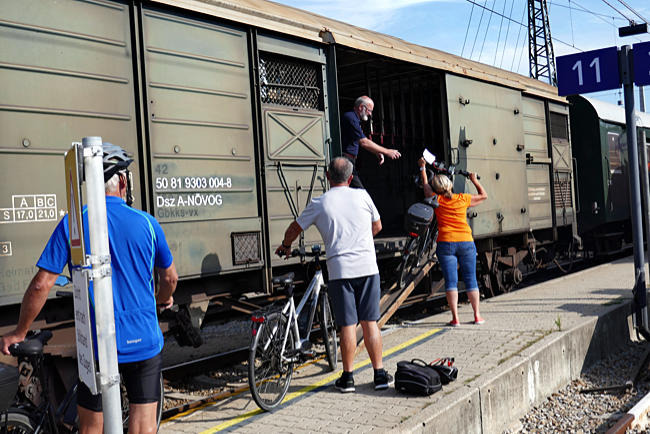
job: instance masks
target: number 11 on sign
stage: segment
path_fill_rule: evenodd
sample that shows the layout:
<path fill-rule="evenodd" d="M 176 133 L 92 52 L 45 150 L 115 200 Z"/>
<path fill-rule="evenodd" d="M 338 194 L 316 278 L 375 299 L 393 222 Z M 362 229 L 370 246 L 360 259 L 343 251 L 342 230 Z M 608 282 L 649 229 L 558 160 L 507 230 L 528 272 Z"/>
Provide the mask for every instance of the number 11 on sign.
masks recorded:
<path fill-rule="evenodd" d="M 589 67 L 595 67 L 596 84 L 601 82 L 599 57 L 595 57 L 589 65 Z M 578 85 L 583 86 L 582 60 L 578 60 L 574 65 L 572 71 L 577 69 L 578 73 Z"/>

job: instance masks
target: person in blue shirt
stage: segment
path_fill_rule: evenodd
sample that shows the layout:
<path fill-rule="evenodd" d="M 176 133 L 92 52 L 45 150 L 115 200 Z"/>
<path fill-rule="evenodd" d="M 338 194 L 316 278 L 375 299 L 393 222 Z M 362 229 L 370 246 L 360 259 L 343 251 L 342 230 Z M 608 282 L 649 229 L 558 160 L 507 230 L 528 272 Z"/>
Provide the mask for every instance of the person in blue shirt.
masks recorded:
<path fill-rule="evenodd" d="M 125 203 L 129 183 L 127 167 L 133 161 L 120 147 L 104 142 L 103 149 L 107 218 L 111 263 L 116 339 L 119 367 L 129 400 L 129 433 L 155 432 L 157 427 L 157 404 L 160 393 L 163 339 L 157 318 L 157 306 L 171 307 L 178 277 L 165 236 L 158 222 L 149 214 L 132 208 Z M 31 325 L 43 307 L 54 284 L 70 260 L 68 215 L 56 227 L 36 265 L 39 269 L 29 285 L 23 298 L 18 323 L 15 330 L 0 338 L 0 348 L 4 354 L 9 354 L 8 348 L 11 344 L 23 341 Z M 104 430 L 100 395 L 92 395 L 86 385 L 79 381 L 77 400 L 81 433 L 100 433 Z M 85 246 L 90 250 L 87 212 L 84 206 L 83 219 Z M 95 335 L 93 292 L 91 285 L 90 291 L 93 331 Z M 153 274 L 155 270 L 159 284 L 156 292 Z"/>
<path fill-rule="evenodd" d="M 360 178 L 356 170 L 356 162 L 360 147 L 376 155 L 381 166 L 385 160 L 385 156 L 391 159 L 397 159 L 401 157 L 400 152 L 394 149 L 389 149 L 375 143 L 365 136 L 361 127 L 361 121 L 368 121 L 374 109 L 374 102 L 367 96 L 362 96 L 356 99 L 353 110 L 344 113 L 341 119 L 341 134 L 343 155 L 349 159 L 354 164 L 353 179 L 349 187 L 356 188 L 364 188 Z"/>

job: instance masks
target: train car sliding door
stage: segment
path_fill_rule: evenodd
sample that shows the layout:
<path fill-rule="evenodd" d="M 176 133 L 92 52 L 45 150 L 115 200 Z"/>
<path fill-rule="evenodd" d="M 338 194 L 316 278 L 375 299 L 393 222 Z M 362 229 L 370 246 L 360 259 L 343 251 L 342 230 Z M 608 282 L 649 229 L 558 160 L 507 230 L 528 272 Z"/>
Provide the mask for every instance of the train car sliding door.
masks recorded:
<path fill-rule="evenodd" d="M 258 35 L 260 100 L 262 105 L 262 129 L 264 148 L 263 153 L 267 190 L 266 200 L 269 222 L 269 239 L 271 252 L 281 243 L 285 229 L 309 202 L 310 198 L 322 195 L 326 188 L 325 167 L 328 157 L 329 132 L 326 127 L 327 119 L 325 72 L 325 56 L 322 49 L 308 46 L 269 36 Z M 323 244 L 316 228 L 312 227 L 305 232 L 303 242 L 308 248 L 315 243 Z M 281 258 L 273 257 L 271 264 L 276 265 L 286 264 Z"/>
<path fill-rule="evenodd" d="M 125 4 L 100 0 L 84 2 L 68 0 L 2 1 L 0 21 L 0 222 L 0 304 L 4 305 L 20 301 L 36 269 L 34 265 L 56 224 L 67 213 L 63 156 L 73 141 L 79 141 L 85 136 L 101 136 L 105 140 L 123 146 L 138 159 L 136 121 L 129 11 Z M 139 179 L 138 164 L 132 164 L 135 179 Z M 136 194 L 135 206 L 140 207 L 140 195 Z"/>
<path fill-rule="evenodd" d="M 522 118 L 522 97 L 520 91 L 514 90 L 453 75 L 446 76 L 452 161 L 458 160 L 460 168 L 479 173 L 482 184 L 488 192 L 489 200 L 475 208 L 469 210 L 469 221 L 475 237 L 482 238 L 503 234 L 527 232 L 529 228 L 528 199 L 523 125 Z M 474 188 L 465 178 L 458 176 L 453 183 L 456 192 L 475 192 Z"/>
<path fill-rule="evenodd" d="M 144 8 L 142 18 L 144 54 L 153 191 L 153 212 L 161 223 L 168 238 L 180 277 L 205 276 L 263 265 L 261 229 L 257 198 L 247 42 L 245 30 L 179 17 Z"/>
<path fill-rule="evenodd" d="M 551 163 L 549 152 L 545 106 L 544 101 L 524 96 L 522 113 L 525 142 L 526 166 L 528 193 L 528 204 L 530 219 L 530 226 L 532 230 L 553 228 L 551 183 L 549 181 L 550 174 L 549 167 Z"/>

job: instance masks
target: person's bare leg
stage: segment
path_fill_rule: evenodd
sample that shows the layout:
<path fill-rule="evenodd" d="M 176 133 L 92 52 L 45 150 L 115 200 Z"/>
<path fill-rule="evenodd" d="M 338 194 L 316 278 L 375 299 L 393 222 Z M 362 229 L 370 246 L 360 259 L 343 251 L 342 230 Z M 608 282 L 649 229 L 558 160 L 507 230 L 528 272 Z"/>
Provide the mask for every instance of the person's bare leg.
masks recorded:
<path fill-rule="evenodd" d="M 382 353 L 382 338 L 376 321 L 360 321 L 363 332 L 364 343 L 372 363 L 373 369 L 379 369 L 383 368 Z"/>
<path fill-rule="evenodd" d="M 477 291 L 469 291 L 467 292 L 468 298 L 473 309 L 476 322 L 477 321 L 482 321 L 483 319 L 480 314 L 479 305 L 480 297 L 480 293 L 477 289 Z"/>
<path fill-rule="evenodd" d="M 157 402 L 152 403 L 138 404 L 129 404 L 129 424 L 128 429 L 130 434 L 155 434 L 157 431 Z"/>
<path fill-rule="evenodd" d="M 446 296 L 448 304 L 452 314 L 452 322 L 459 323 L 458 312 L 458 294 L 457 290 L 453 290 L 449 291 L 446 291 Z"/>
<path fill-rule="evenodd" d="M 356 325 L 351 325 L 347 326 L 342 326 L 340 332 L 340 346 L 344 372 L 352 372 L 353 368 L 354 357 L 357 345 L 356 340 Z"/>
<path fill-rule="evenodd" d="M 103 413 L 99 412 L 92 411 L 81 406 L 77 406 L 79 419 L 79 434 L 101 434 L 103 431 Z"/>

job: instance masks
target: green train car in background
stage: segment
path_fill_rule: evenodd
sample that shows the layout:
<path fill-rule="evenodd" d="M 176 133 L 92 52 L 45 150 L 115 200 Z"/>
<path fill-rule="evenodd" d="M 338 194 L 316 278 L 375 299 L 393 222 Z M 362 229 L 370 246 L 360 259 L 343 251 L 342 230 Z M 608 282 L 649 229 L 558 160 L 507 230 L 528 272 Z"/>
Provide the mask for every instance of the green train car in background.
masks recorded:
<path fill-rule="evenodd" d="M 594 99 L 580 96 L 569 97 L 570 105 L 573 154 L 575 158 L 576 170 L 580 177 L 577 188 L 579 209 L 578 218 L 580 233 L 585 243 L 585 247 L 597 255 L 606 255 L 621 251 L 632 243 L 632 233 L 630 215 L 628 159 L 625 112 L 622 107 Z M 642 147 L 647 156 L 650 143 L 650 113 L 636 112 L 637 130 L 639 141 L 643 138 L 641 133 L 645 132 L 645 142 Z"/>
<path fill-rule="evenodd" d="M 264 0 L 237 2 L 186 1 L 36 0 L 0 0 L 0 164 L 0 309 L 4 311 L 2 327 L 15 323 L 19 302 L 35 270 L 33 265 L 58 220 L 65 214 L 62 155 L 72 143 L 92 134 L 124 147 L 134 155 L 135 205 L 158 218 L 167 236 L 181 278 L 175 299 L 198 326 L 207 310 L 228 307 L 245 312 L 256 307 L 239 297 L 274 295 L 270 277 L 300 266 L 298 259 L 287 261 L 272 256 L 286 227 L 310 200 L 326 191 L 325 167 L 331 158 L 341 153 L 339 116 L 365 93 L 376 101 L 372 122 L 364 126 L 374 141 L 402 152 L 402 158 L 379 166 L 373 156 L 361 151 L 359 171 L 380 211 L 384 228 L 376 243 L 383 279 L 390 280 L 405 239 L 402 215 L 420 194 L 411 179 L 424 147 L 461 168 L 479 173 L 491 199 L 468 214 L 479 249 L 483 288 L 492 294 L 508 290 L 521 280 L 522 263 L 541 264 L 540 247 L 572 244 L 577 235 L 567 101 L 551 86 L 523 76 Z M 53 295 L 41 319 L 49 323 L 70 319 L 67 304 Z M 312 227 L 301 241 L 304 245 L 321 242 L 319 234 Z M 465 178 L 455 178 L 455 191 L 472 191 Z"/>

